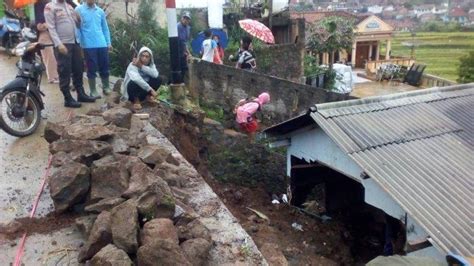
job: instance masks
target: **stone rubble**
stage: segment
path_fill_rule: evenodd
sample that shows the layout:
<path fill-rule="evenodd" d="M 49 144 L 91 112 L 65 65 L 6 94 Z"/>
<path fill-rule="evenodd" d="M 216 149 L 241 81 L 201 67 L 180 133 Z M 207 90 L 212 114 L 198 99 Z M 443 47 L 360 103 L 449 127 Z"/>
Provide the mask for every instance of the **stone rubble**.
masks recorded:
<path fill-rule="evenodd" d="M 251 239 L 198 173 L 183 157 L 169 141 L 151 124 L 136 117 L 127 108 L 115 107 L 102 113 L 98 110 L 73 118 L 70 123 L 47 123 L 44 136 L 50 144 L 50 151 L 53 156 L 54 172 L 49 181 L 50 190 L 55 209 L 58 213 L 81 210 L 86 214 L 99 215 L 79 218 L 76 222 L 84 234 L 86 241 L 79 254 L 78 262 L 94 265 L 203 265 L 232 264 L 267 265 L 265 260 Z M 249 251 L 244 254 L 238 251 L 244 246 Z"/>

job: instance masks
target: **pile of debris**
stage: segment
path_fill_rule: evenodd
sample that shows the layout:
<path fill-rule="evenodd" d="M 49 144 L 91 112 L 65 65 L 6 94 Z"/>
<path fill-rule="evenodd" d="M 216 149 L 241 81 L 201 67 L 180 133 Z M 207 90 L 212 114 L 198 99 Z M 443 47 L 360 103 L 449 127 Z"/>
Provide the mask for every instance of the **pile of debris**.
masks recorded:
<path fill-rule="evenodd" d="M 264 259 L 250 239 L 251 256 L 242 257 L 239 253 L 239 242 L 246 242 L 250 238 L 230 214 L 223 204 L 204 182 L 202 178 L 165 137 L 149 123 L 125 108 L 116 107 L 103 112 L 97 110 L 78 116 L 66 122 L 47 124 L 44 137 L 49 142 L 54 172 L 49 180 L 50 192 L 56 212 L 61 213 L 71 211 L 92 214 L 92 218 L 81 218 L 78 222 L 87 240 L 78 257 L 79 262 L 89 261 L 93 265 L 115 264 L 126 265 L 199 265 L 215 262 L 231 262 L 242 261 L 250 263 L 265 264 Z M 229 230 L 233 230 L 224 239 L 218 235 L 223 231 L 223 222 L 231 223 Z M 198 199 L 194 198 L 195 192 L 203 194 L 205 198 Z"/>

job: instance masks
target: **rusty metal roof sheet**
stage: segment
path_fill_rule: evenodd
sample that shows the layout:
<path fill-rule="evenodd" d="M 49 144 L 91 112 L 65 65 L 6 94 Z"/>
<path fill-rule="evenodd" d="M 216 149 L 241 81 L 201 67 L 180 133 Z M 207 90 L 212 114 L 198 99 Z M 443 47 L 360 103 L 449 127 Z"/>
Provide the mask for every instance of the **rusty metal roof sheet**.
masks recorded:
<path fill-rule="evenodd" d="M 316 111 L 311 114 L 316 123 L 372 178 L 388 193 L 426 230 L 435 245 L 447 252 L 455 252 L 468 257 L 474 255 L 474 97 L 474 84 L 468 84 L 383 96 L 357 100 L 316 105 Z"/>

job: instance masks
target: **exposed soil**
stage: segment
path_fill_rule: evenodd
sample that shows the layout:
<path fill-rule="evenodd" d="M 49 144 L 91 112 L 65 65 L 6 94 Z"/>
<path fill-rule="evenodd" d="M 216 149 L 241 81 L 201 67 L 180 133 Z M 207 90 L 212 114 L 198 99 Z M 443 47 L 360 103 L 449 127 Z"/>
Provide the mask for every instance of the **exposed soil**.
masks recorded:
<path fill-rule="evenodd" d="M 46 217 L 38 218 L 33 218 L 25 217 L 16 219 L 12 222 L 6 225 L 0 226 L 0 240 L 12 240 L 17 239 L 22 236 L 24 232 L 28 232 L 29 235 L 34 234 L 45 234 L 60 230 L 60 229 L 68 227 L 75 223 L 76 218 L 80 217 L 80 214 L 70 213 L 58 215 L 54 213 L 49 213 Z"/>
<path fill-rule="evenodd" d="M 350 251 L 350 247 L 347 240 L 350 238 L 350 234 L 341 223 L 334 221 L 324 223 L 317 219 L 310 217 L 294 208 L 284 204 L 275 205 L 271 203 L 271 197 L 261 188 L 249 188 L 220 183 L 210 178 L 205 178 L 208 183 L 223 201 L 244 228 L 250 235 L 260 250 L 267 243 L 276 244 L 291 265 L 352 265 L 356 264 Z M 257 217 L 248 207 L 261 212 L 269 217 L 269 222 Z M 302 225 L 303 231 L 298 231 L 291 226 L 295 222 Z M 262 251 L 267 259 L 273 254 L 266 254 Z"/>

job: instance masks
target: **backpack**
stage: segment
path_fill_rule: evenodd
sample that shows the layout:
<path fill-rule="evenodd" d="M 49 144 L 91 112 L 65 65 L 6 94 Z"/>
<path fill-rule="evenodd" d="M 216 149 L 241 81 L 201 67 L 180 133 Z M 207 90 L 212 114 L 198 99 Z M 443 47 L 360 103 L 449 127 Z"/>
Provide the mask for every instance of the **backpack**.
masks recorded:
<path fill-rule="evenodd" d="M 255 97 L 251 97 L 253 98 L 247 98 L 243 100 L 241 100 L 235 105 L 234 109 L 234 113 L 238 113 L 237 112 L 238 107 L 242 106 L 248 103 L 254 102 L 258 104 L 258 108 L 257 111 L 261 111 L 261 104 L 257 101 Z M 247 122 L 250 122 L 254 120 L 254 118 L 253 116 L 249 116 L 247 119 Z"/>
<path fill-rule="evenodd" d="M 243 57 L 243 63 L 241 64 L 241 68 L 244 69 L 255 69 L 256 67 L 256 61 L 254 56 L 251 52 L 247 51 L 243 51 L 240 56 L 241 57 Z"/>

